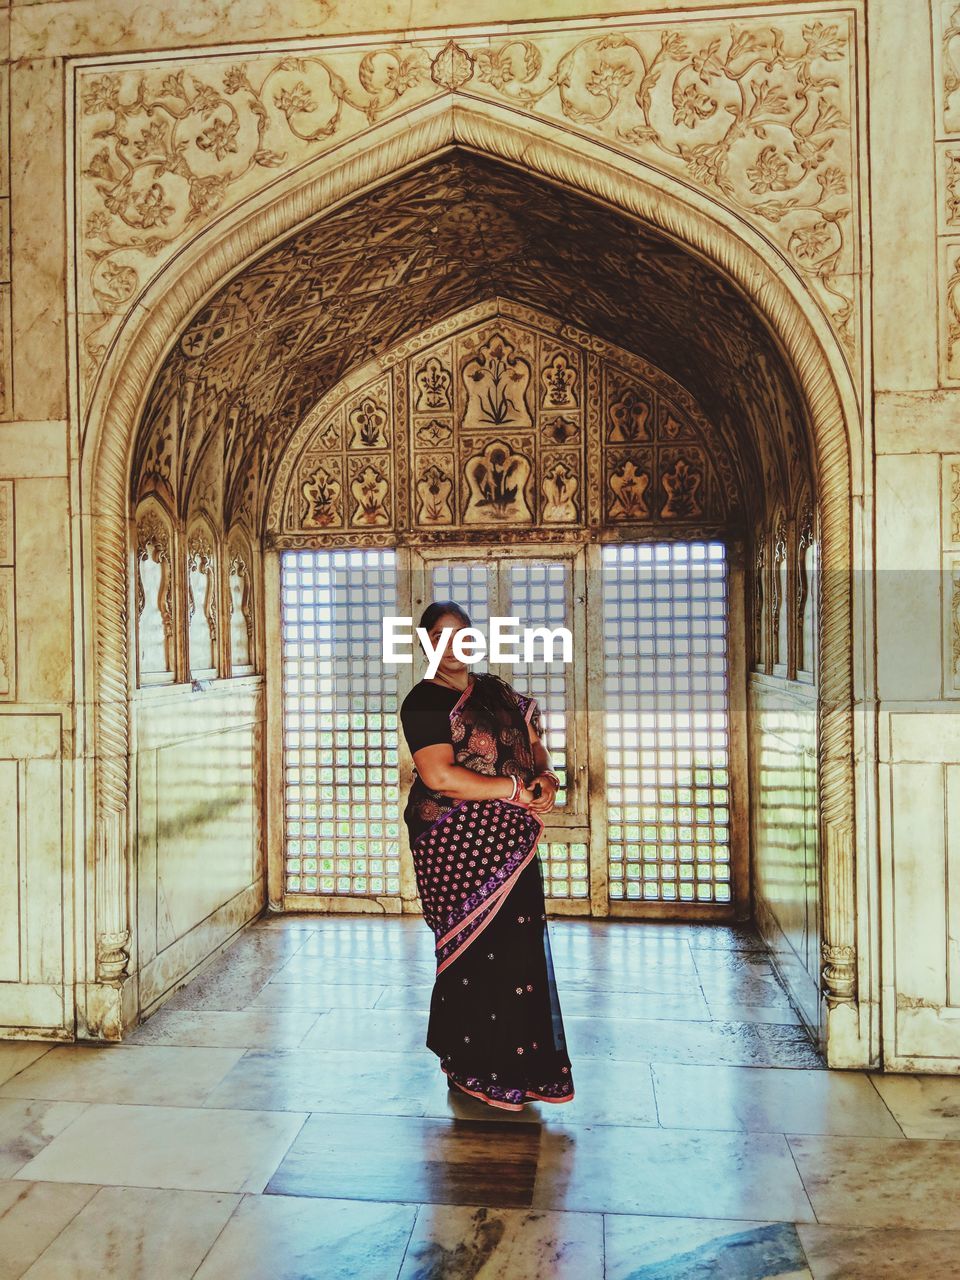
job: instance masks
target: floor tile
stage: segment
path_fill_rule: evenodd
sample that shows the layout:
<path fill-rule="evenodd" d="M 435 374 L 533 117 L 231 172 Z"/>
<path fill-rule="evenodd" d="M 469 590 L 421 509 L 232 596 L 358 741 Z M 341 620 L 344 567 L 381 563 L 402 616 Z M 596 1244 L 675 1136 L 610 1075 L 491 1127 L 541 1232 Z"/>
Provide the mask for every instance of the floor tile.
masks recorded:
<path fill-rule="evenodd" d="M 772 964 L 766 952 L 746 952 L 735 950 L 713 950 L 699 949 L 692 952 L 696 968 L 702 980 L 713 981 L 729 978 L 737 980 L 776 980 Z"/>
<path fill-rule="evenodd" d="M 336 1008 L 320 1014 L 312 1028 L 302 1040 L 302 1048 L 324 1048 L 372 1053 L 385 1051 L 412 1052 L 425 1051 L 428 1020 L 426 1012 L 413 1010 L 363 1010 Z"/>
<path fill-rule="evenodd" d="M 355 956 L 348 963 L 332 964 L 327 959 L 298 952 L 274 973 L 272 980 L 279 983 L 304 982 L 341 983 L 351 985 L 388 984 L 396 981 L 401 967 L 395 958 Z M 433 985 L 436 975 L 436 961 L 403 960 L 402 965 L 403 979 L 409 983 Z"/>
<path fill-rule="evenodd" d="M 372 933 L 368 924 L 352 930 L 326 928 L 315 931 L 301 943 L 297 953 L 305 957 L 319 957 L 327 963 L 345 962 L 349 965 L 354 960 L 418 961 L 422 963 L 435 963 L 435 941 L 432 933 L 422 921 L 417 931 L 390 929 Z"/>
<path fill-rule="evenodd" d="M 0 1182 L 0 1280 L 18 1280 L 30 1265 L 61 1232 L 97 1191 L 96 1186 L 46 1183 L 31 1183 L 15 1180 Z"/>
<path fill-rule="evenodd" d="M 823 1064 L 801 1028 L 747 1023 L 706 1022 L 651 1020 L 617 1020 L 564 1016 L 564 1023 L 571 1059 L 597 1057 L 639 1062 L 666 1061 L 724 1065 L 817 1067 Z"/>
<path fill-rule="evenodd" d="M 72 1102 L 2 1098 L 0 1102 L 0 1178 L 10 1178 L 16 1174 L 52 1141 L 82 1115 L 86 1108 L 85 1104 Z"/>
<path fill-rule="evenodd" d="M 316 1114 L 311 1116 L 267 1187 L 269 1193 L 376 1200 L 486 1205 L 493 1207 L 530 1207 L 541 1132 L 537 1125 L 405 1117 L 355 1116 Z"/>
<path fill-rule="evenodd" d="M 948 1139 L 960 1139 L 960 1076 L 923 1075 L 919 1076 L 872 1073 L 869 1078 L 898 1122 L 905 1136 L 909 1138 Z"/>
<path fill-rule="evenodd" d="M 543 1130 L 540 1161 L 533 1201 L 534 1207 L 593 1212 L 657 1214 L 715 1218 L 761 1218 L 765 1221 L 809 1221 L 815 1218 L 785 1139 L 781 1135 L 703 1132 L 605 1126 L 583 1127 L 557 1125 Z"/>
<path fill-rule="evenodd" d="M 785 990 L 775 976 L 755 976 L 727 973 L 714 974 L 700 974 L 699 983 L 702 991 L 708 1002 L 727 1003 L 736 1003 L 744 1005 L 776 1006 L 781 1003 L 788 1002 Z"/>
<path fill-rule="evenodd" d="M 383 1052 L 375 1054 L 342 1051 L 296 1050 L 292 1051 L 253 1051 L 241 1058 L 219 1086 L 209 1096 L 205 1105 L 214 1107 L 402 1115 L 423 1115 L 434 1076 L 442 1076 L 435 1057 L 424 1050 L 422 1055 Z"/>
<path fill-rule="evenodd" d="M 663 1127 L 785 1133 L 801 1133 L 901 1137 L 899 1128 L 868 1080 L 855 1073 L 819 1070 L 654 1064 L 653 1075 L 659 1118 Z"/>
<path fill-rule="evenodd" d="M 157 1012 L 188 1009 L 234 1011 L 245 1009 L 280 969 L 286 960 L 268 963 L 257 961 L 231 964 L 223 957 L 213 966 L 165 1001 Z"/>
<path fill-rule="evenodd" d="M 606 1280 L 792 1280 L 811 1280 L 803 1249 L 794 1224 L 782 1222 L 717 1221 L 683 1218 L 610 1215 L 605 1217 Z"/>
<path fill-rule="evenodd" d="M 90 1104 L 79 1118 L 20 1170 L 18 1177 L 33 1180 L 92 1182 L 107 1185 L 219 1191 L 261 1191 L 301 1128 L 305 1115 L 276 1112 Z"/>
<path fill-rule="evenodd" d="M 352 1200 L 309 1200 L 272 1195 L 246 1196 L 196 1274 L 195 1280 L 328 1280 L 392 1280 L 398 1273 L 417 1210 L 413 1204 L 379 1204 Z"/>
<path fill-rule="evenodd" d="M 804 1184 L 820 1222 L 848 1227 L 872 1226 L 919 1227 L 960 1231 L 960 1142 L 937 1140 L 850 1138 L 802 1136 L 788 1139 Z"/>
<path fill-rule="evenodd" d="M 237 1195 L 127 1187 L 102 1187 L 28 1270 L 23 1280 L 189 1280 L 223 1228 L 240 1199 Z"/>
<path fill-rule="evenodd" d="M 565 988 L 558 992 L 563 1016 L 591 1016 L 611 1021 L 621 1019 L 685 1021 L 710 1021 L 711 1014 L 699 989 L 686 994 L 621 991 L 588 991 Z"/>
<path fill-rule="evenodd" d="M 379 1009 L 412 1009 L 428 1012 L 430 1007 L 433 988 L 432 984 L 386 985 L 381 988 L 375 1007 Z"/>
<path fill-rule="evenodd" d="M 714 1020 L 732 1022 L 748 1022 L 795 1026 L 802 1026 L 800 1018 L 784 993 L 782 1001 L 769 1006 L 748 1004 L 720 997 L 705 1000 L 709 1016 Z"/>
<path fill-rule="evenodd" d="M 421 1206 L 400 1275 L 400 1280 L 603 1280 L 603 1221 L 600 1215 L 511 1210 L 440 1205 Z"/>
<path fill-rule="evenodd" d="M 660 993 L 694 998 L 700 994 L 700 985 L 695 970 L 685 971 L 658 968 L 653 966 L 627 971 L 610 966 L 592 965 L 588 963 L 565 965 L 555 962 L 554 966 L 561 1003 L 567 990 L 579 990 L 591 992 L 636 992 L 654 994 Z"/>
<path fill-rule="evenodd" d="M 687 941 L 693 951 L 708 950 L 739 950 L 766 953 L 766 949 L 759 933 L 753 925 L 734 925 L 730 926 L 706 924 L 692 924 L 687 927 Z"/>
<path fill-rule="evenodd" d="M 952 1231 L 881 1228 L 847 1228 L 802 1224 L 797 1228 L 814 1280 L 949 1280 L 960 1273 L 960 1234 Z"/>
<path fill-rule="evenodd" d="M 45 1043 L 26 1041 L 0 1042 L 0 1085 L 10 1079 L 47 1053 L 53 1046 L 49 1043 Z"/>
<path fill-rule="evenodd" d="M 188 1047 L 295 1048 L 301 1043 L 320 1015 L 314 1010 L 290 1008 L 260 1008 L 235 1011 L 203 1010 L 161 1010 L 138 1028 L 126 1042 L 133 1045 L 162 1045 Z"/>
<path fill-rule="evenodd" d="M 200 1105 L 242 1055 L 243 1049 L 198 1049 L 125 1045 L 100 1047 L 82 1045 L 64 1046 L 56 1049 L 0 1088 L 0 1097 L 16 1097 L 123 1103 L 128 1102 L 158 1105 Z"/>
<path fill-rule="evenodd" d="M 382 984 L 353 985 L 334 983 L 270 983 L 266 984 L 247 1008 L 254 1009 L 265 1008 L 310 1009 L 318 1011 L 335 1008 L 367 1009 L 380 1006 L 383 993 L 389 989 Z M 427 992 L 427 1002 L 425 1007 L 429 1007 L 431 987 L 401 987 L 393 989 L 402 992 Z M 420 1007 L 414 1000 L 410 1005 L 395 1007 Z"/>

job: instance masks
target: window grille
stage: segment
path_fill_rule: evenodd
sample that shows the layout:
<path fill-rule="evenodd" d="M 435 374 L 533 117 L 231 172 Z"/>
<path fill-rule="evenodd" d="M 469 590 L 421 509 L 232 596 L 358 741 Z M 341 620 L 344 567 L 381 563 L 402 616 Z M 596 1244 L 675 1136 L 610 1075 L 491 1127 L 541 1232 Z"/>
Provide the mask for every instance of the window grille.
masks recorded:
<path fill-rule="evenodd" d="M 284 694 L 285 886 L 287 894 L 397 896 L 400 892 L 399 836 L 398 711 L 398 676 L 381 662 L 382 616 L 397 613 L 397 563 L 392 549 L 284 552 L 281 567 Z"/>
<path fill-rule="evenodd" d="M 640 544 L 603 547 L 602 586 L 607 763 L 609 890 L 611 899 L 726 903 L 731 901 L 728 671 L 727 642 L 728 576 L 724 545 L 716 542 Z"/>

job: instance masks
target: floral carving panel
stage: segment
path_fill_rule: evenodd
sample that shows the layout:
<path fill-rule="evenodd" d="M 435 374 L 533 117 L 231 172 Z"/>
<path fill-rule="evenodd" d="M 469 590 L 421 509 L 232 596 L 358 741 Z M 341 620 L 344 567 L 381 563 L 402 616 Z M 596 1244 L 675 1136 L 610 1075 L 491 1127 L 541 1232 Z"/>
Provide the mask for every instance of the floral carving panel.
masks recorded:
<path fill-rule="evenodd" d="M 394 524 L 393 485 L 393 453 L 384 451 L 393 443 L 393 412 L 391 379 L 383 376 L 350 397 L 319 424 L 297 464 L 285 504 L 284 527 L 302 532 L 393 528 Z"/>
<path fill-rule="evenodd" d="M 582 524 L 583 429 L 579 389 L 583 381 L 581 352 L 518 324 L 501 321 L 471 328 L 409 362 L 412 405 L 422 404 L 415 394 L 429 372 L 455 370 L 448 413 L 442 416 L 412 414 L 411 439 L 415 471 L 431 500 L 416 502 L 412 524 L 424 530 L 456 523 L 471 527 Z M 434 457 L 432 443 L 453 445 L 453 452 Z"/>
<path fill-rule="evenodd" d="M 86 66 L 77 71 L 78 294 L 81 392 L 86 404 L 111 340 L 144 286 L 175 253 L 217 219 L 278 179 L 391 116 L 443 95 L 461 93 L 488 99 L 524 115 L 549 119 L 670 173 L 750 221 L 798 271 L 827 313 L 853 364 L 858 360 L 859 211 L 856 203 L 854 10 L 833 10 L 822 18 L 809 14 L 747 17 L 740 21 L 635 19 L 595 28 L 517 29 L 510 40 L 471 35 L 458 41 L 418 40 L 357 49 L 326 41 L 306 42 L 296 50 L 135 64 Z M 494 239 L 500 227 L 463 226 L 463 212 L 447 228 L 467 254 L 473 239 Z"/>
<path fill-rule="evenodd" d="M 508 530 L 576 540 L 591 526 L 641 526 L 651 533 L 670 526 L 693 534 L 737 525 L 742 518 L 746 480 L 756 469 L 699 410 L 687 393 L 650 365 L 516 304 L 500 303 L 490 319 L 440 323 L 440 337 L 427 333 L 373 363 L 377 371 L 362 385 L 340 385 L 309 411 L 279 463 L 269 503 L 267 532 L 283 546 L 332 542 L 379 544 L 385 536 L 408 529 L 414 541 L 441 540 L 460 531 L 478 540 Z M 389 453 L 373 446 L 383 438 L 394 442 Z M 358 439 L 356 424 L 361 421 L 370 429 Z"/>
<path fill-rule="evenodd" d="M 661 393 L 615 365 L 606 362 L 602 378 L 601 434 L 604 461 L 603 512 L 607 524 L 720 525 L 738 517 L 743 503 L 736 462 L 717 432 L 704 422 L 699 428 Z"/>

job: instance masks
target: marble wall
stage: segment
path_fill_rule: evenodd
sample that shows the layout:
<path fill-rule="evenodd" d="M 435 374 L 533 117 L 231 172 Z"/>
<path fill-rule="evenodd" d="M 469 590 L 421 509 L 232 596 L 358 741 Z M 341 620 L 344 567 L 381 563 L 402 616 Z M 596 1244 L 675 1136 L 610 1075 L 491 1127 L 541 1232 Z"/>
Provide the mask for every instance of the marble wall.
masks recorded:
<path fill-rule="evenodd" d="M 265 899 L 262 829 L 262 679 L 256 676 L 195 690 L 187 687 L 141 689 L 136 709 L 136 805 L 137 929 L 134 947 L 139 973 L 139 1003 L 145 1012 L 263 908 Z"/>
<path fill-rule="evenodd" d="M 819 1037 L 821 1020 L 819 989 L 820 953 L 820 909 L 816 726 L 816 701 L 814 688 L 755 673 L 751 674 L 749 692 L 751 827 L 753 905 L 757 922 L 807 1026 Z"/>

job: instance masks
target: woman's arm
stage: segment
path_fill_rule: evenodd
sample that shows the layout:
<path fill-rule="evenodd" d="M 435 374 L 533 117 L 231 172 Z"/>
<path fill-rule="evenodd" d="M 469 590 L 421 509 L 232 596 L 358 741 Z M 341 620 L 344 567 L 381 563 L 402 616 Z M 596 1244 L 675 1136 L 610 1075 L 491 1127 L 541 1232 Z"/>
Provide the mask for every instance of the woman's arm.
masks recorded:
<path fill-rule="evenodd" d="M 424 747 L 413 754 L 413 760 L 419 776 L 430 789 L 457 800 L 482 799 L 507 799 L 512 795 L 513 779 L 501 776 L 489 776 L 456 764 L 451 743 L 436 743 Z M 524 786 L 516 797 L 518 803 L 530 804 L 533 798 L 530 791 Z"/>

